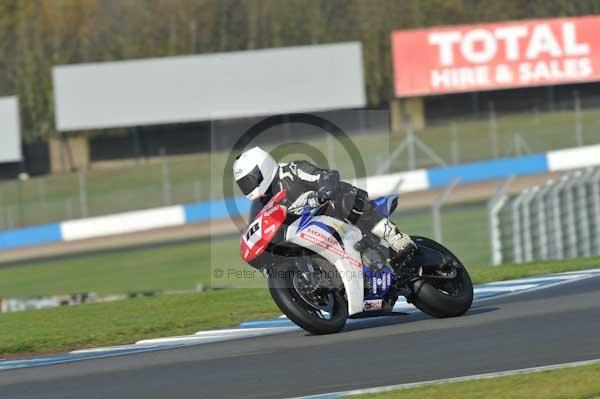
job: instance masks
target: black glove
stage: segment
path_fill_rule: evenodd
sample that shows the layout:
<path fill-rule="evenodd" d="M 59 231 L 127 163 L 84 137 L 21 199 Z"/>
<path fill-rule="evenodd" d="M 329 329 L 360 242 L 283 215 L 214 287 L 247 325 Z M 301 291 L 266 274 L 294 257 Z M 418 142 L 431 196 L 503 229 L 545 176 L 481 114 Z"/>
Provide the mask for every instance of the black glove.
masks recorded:
<path fill-rule="evenodd" d="M 318 198 L 323 201 L 333 200 L 334 195 L 334 191 L 330 188 L 328 187 L 322 187 L 318 190 L 317 194 Z"/>

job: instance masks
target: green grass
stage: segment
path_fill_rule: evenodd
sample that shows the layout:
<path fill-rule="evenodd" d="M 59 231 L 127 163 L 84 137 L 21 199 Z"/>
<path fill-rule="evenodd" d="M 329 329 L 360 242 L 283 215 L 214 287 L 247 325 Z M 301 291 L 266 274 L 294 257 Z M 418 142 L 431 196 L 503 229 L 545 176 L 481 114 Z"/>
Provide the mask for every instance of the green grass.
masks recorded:
<path fill-rule="evenodd" d="M 59 261 L 0 269 L 0 297 L 17 297 L 56 294 L 66 294 L 84 292 L 94 292 L 98 294 L 109 294 L 155 290 L 193 289 L 199 282 L 206 286 L 210 281 L 211 264 L 238 267 L 242 265 L 237 249 L 239 240 L 224 240 L 211 243 L 195 243 L 124 252 L 80 257 Z M 219 254 L 217 259 L 211 255 L 211 250 Z"/>
<path fill-rule="evenodd" d="M 248 269 L 241 261 L 238 253 L 239 239 L 227 239 L 209 242 L 186 244 L 92 256 L 84 256 L 71 259 L 0 269 L 0 296 L 31 296 L 49 294 L 61 294 L 81 292 L 95 292 L 99 294 L 123 293 L 129 291 L 191 289 L 198 283 L 209 284 L 211 279 L 211 266 L 235 270 Z M 444 243 L 450 248 L 468 265 L 484 265 L 489 263 L 489 246 L 487 238 L 487 220 L 484 205 L 476 204 L 472 206 L 444 210 L 442 215 Z M 402 230 L 414 235 L 432 236 L 431 217 L 430 211 L 396 215 L 396 220 Z M 231 279 L 220 279 L 223 285 L 241 282 Z"/>
<path fill-rule="evenodd" d="M 600 268 L 600 257 L 586 258 L 558 261 L 550 261 L 525 264 L 511 264 L 494 267 L 492 266 L 472 266 L 468 267 L 469 272 L 473 279 L 473 283 L 480 284 L 536 276 L 572 271 Z"/>
<path fill-rule="evenodd" d="M 14 181 L 0 182 L 0 229 L 22 225 L 29 225 L 60 221 L 82 216 L 79 198 L 79 178 L 76 173 L 35 178 L 21 183 Z M 92 170 L 86 173 L 89 216 L 162 206 L 166 204 L 163 198 L 163 171 L 161 161 L 157 160 L 124 167 L 117 170 Z M 515 134 L 520 134 L 527 142 L 530 151 L 535 153 L 555 149 L 575 146 L 574 131 L 574 117 L 571 111 L 533 114 L 529 112 L 497 117 L 497 127 L 500 157 L 518 155 L 511 146 Z M 221 178 L 227 153 L 213 153 L 168 159 L 171 194 L 171 203 L 183 203 L 222 197 Z M 417 132 L 419 137 L 430 146 L 450 165 L 454 160 L 452 143 L 457 136 L 460 156 L 456 161 L 465 162 L 491 158 L 493 154 L 490 143 L 490 129 L 488 120 L 461 121 L 428 127 L 422 131 Z M 353 136 L 352 140 L 359 149 L 368 173 L 373 175 L 384 159 L 383 154 L 389 154 L 404 138 L 404 132 L 396 134 L 373 133 Z M 340 144 L 334 142 L 333 157 L 329 155 L 325 138 L 312 138 L 304 141 L 322 151 L 330 162 L 334 159 L 329 165 L 339 169 L 346 178 L 355 177 L 351 159 Z M 600 110 L 584 110 L 582 116 L 585 144 L 600 143 Z M 407 169 L 407 159 L 401 157 L 392 165 L 391 172 Z M 417 167 L 429 167 L 434 165 L 431 160 L 418 153 Z M 284 160 L 304 156 L 301 154 L 292 154 Z M 286 139 L 281 138 L 281 145 Z"/>
<path fill-rule="evenodd" d="M 96 346 L 130 343 L 142 339 L 195 333 L 200 330 L 236 325 L 245 320 L 263 318 L 279 314 L 266 289 L 212 290 L 201 294 L 166 295 L 158 297 L 133 299 L 119 302 L 99 303 L 24 312 L 0 314 L 0 357 L 16 353 L 51 352 Z"/>
<path fill-rule="evenodd" d="M 235 239 L 227 239 L 213 242 L 181 244 L 156 248 L 79 257 L 58 261 L 32 264 L 0 269 L 0 297 L 28 297 L 41 295 L 68 294 L 86 292 L 94 292 L 101 295 L 156 290 L 169 290 L 192 289 L 199 283 L 207 286 L 216 284 L 219 288 L 228 287 L 264 287 L 264 279 L 259 273 L 255 274 L 256 279 L 242 279 L 237 277 L 213 279 L 213 271 L 217 268 L 227 271 L 253 270 L 241 261 L 238 252 L 239 241 Z M 522 265 L 506 265 L 499 267 L 485 266 L 485 263 L 465 263 L 470 271 L 475 282 L 483 283 L 551 273 L 600 267 L 600 257 L 565 261 L 554 261 Z M 478 237 L 463 237 L 465 248 L 469 249 L 468 241 Z M 463 249 L 450 246 L 460 256 Z"/>
<path fill-rule="evenodd" d="M 490 263 L 491 250 L 489 245 L 487 209 L 484 203 L 475 203 L 459 206 L 442 208 L 441 214 L 442 234 L 442 243 L 454 252 L 466 265 L 485 265 Z M 431 210 L 427 209 L 414 212 L 401 212 L 394 215 L 394 220 L 401 230 L 411 235 L 418 235 L 433 238 L 433 227 Z"/>
<path fill-rule="evenodd" d="M 378 394 L 356 396 L 356 398 L 383 399 L 478 399 L 491 398 L 514 399 L 589 399 L 600 396 L 600 365 L 592 365 L 542 372 L 516 375 L 484 380 L 443 384 L 419 388 L 392 391 Z"/>
<path fill-rule="evenodd" d="M 246 320 L 273 316 L 279 314 L 266 289 L 234 289 L 212 290 L 199 294 L 166 295 L 150 298 L 140 298 L 116 302 L 99 303 L 34 311 L 0 314 L 0 354 L 58 351 L 83 347 L 129 343 L 145 338 L 192 333 L 204 329 L 232 326 Z M 25 296 L 74 293 L 88 291 L 106 294 L 151 290 L 193 289 L 197 283 L 211 284 L 211 268 L 231 268 L 235 270 L 251 270 L 239 260 L 236 239 L 214 242 L 212 247 L 207 243 L 176 245 L 167 247 L 82 257 L 58 262 L 51 262 L 0 269 L 0 296 Z M 469 270 L 475 283 L 482 283 L 599 267 L 600 258 L 493 267 L 487 266 L 470 266 Z M 264 279 L 258 276 L 251 286 L 264 287 Z"/>

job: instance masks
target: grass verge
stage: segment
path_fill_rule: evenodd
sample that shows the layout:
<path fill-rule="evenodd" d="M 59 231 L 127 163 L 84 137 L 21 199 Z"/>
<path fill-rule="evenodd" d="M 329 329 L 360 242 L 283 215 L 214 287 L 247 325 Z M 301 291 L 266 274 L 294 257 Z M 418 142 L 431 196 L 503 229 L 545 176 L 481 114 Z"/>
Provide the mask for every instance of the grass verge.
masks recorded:
<path fill-rule="evenodd" d="M 383 399 L 419 399 L 423 398 L 434 399 L 473 399 L 492 398 L 515 399 L 587 399 L 600 396 L 600 365 L 590 365 L 536 373 L 530 373 L 485 380 L 451 383 L 411 389 L 391 391 L 385 393 L 356 396 L 356 398 Z"/>
<path fill-rule="evenodd" d="M 225 265 L 229 267 L 241 267 L 242 263 L 237 250 L 239 243 L 237 239 L 211 242 L 192 243 L 138 250 L 84 256 L 62 260 L 37 263 L 0 269 L 0 297 L 24 297 L 44 295 L 69 294 L 84 292 L 95 292 L 99 295 L 157 290 L 193 289 L 199 283 L 209 285 L 211 265 Z"/>
<path fill-rule="evenodd" d="M 101 295 L 154 290 L 167 290 L 192 289 L 199 283 L 211 286 L 212 269 L 217 268 L 237 270 L 250 270 L 248 266 L 241 261 L 237 250 L 239 244 L 237 238 L 203 243 L 179 244 L 171 246 L 114 253 L 85 256 L 58 261 L 45 262 L 0 269 L 0 297 L 23 297 L 93 292 Z M 465 261 L 475 283 L 484 283 L 554 273 L 600 267 L 600 258 L 588 258 L 563 261 L 555 261 L 518 265 L 506 265 L 498 267 L 484 266 L 471 266 L 470 262 Z M 264 280 L 254 286 L 264 287 Z M 227 287 L 227 281 L 222 282 Z M 460 251 L 457 255 L 462 258 Z"/>
<path fill-rule="evenodd" d="M 63 351 L 77 348 L 130 343 L 142 339 L 193 333 L 200 330 L 234 326 L 245 320 L 265 318 L 279 314 L 266 289 L 228 289 L 205 292 L 201 294 L 169 295 L 150 298 L 141 298 L 116 302 L 90 304 L 44 310 L 0 314 L 0 355 Z M 74 288 L 84 281 L 87 288 L 102 292 L 116 287 L 129 288 L 159 287 L 163 284 L 183 284 L 186 280 L 190 285 L 196 281 L 191 279 L 199 275 L 198 266 L 188 266 L 186 262 L 170 264 L 176 270 L 160 273 L 153 268 L 161 264 L 163 260 L 151 250 L 143 255 L 145 262 L 141 262 L 130 253 L 99 255 L 95 265 L 84 261 L 79 269 L 75 268 L 63 270 L 59 273 L 52 267 L 42 268 L 48 275 L 43 279 L 37 278 L 35 285 L 27 285 L 21 293 L 27 292 L 50 293 L 56 288 L 55 281 L 70 280 Z M 470 267 L 471 274 L 475 283 L 481 283 L 598 267 L 600 258 L 494 267 Z M 90 276 L 100 276 L 106 264 L 116 268 L 130 264 L 138 268 L 128 272 L 135 284 L 131 286 L 113 276 L 107 279 L 84 277 L 91 267 L 94 271 Z M 22 268 L 0 270 L 0 287 L 10 287 L 15 272 Z M 179 276 L 171 280 L 161 281 L 163 275 L 174 274 Z M 171 248 L 175 250 L 180 247 L 187 251 L 194 251 L 193 247 L 185 245 Z M 81 277 L 68 276 L 79 271 L 83 272 Z M 60 290 L 68 289 L 69 285 L 61 285 Z M 177 287 L 163 285 L 162 288 L 181 288 Z M 19 275 L 19 279 L 25 279 L 27 275 Z M 134 285 L 143 282 L 149 286 Z M 175 254 L 170 252 L 167 258 Z"/>
<path fill-rule="evenodd" d="M 524 264 L 509 264 L 495 267 L 491 266 L 483 266 L 467 267 L 473 279 L 474 283 L 479 284 L 537 276 L 564 272 L 584 270 L 589 269 L 600 268 L 600 258 L 597 257 L 593 258 L 586 258 L 558 261 L 552 261 Z"/>
<path fill-rule="evenodd" d="M 99 303 L 24 312 L 0 314 L 0 357 L 18 353 L 31 353 L 54 352 L 88 347 L 130 343 L 143 339 L 186 334 L 190 334 L 202 330 L 234 325 L 249 319 L 259 319 L 279 314 L 266 289 L 212 290 L 201 294 L 170 295 L 148 298 L 138 298 L 119 302 Z"/>

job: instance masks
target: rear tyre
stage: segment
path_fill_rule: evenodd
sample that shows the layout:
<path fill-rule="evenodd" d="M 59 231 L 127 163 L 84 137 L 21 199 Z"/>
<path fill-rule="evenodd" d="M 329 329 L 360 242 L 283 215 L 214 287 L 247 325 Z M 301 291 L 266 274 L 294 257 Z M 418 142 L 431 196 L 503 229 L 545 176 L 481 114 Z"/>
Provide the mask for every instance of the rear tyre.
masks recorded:
<path fill-rule="evenodd" d="M 446 257 L 451 259 L 457 272 L 457 276 L 453 280 L 432 279 L 424 278 L 413 284 L 414 295 L 410 297 L 410 301 L 418 308 L 429 315 L 438 318 L 445 318 L 461 316 L 469 310 L 473 301 L 473 286 L 469 275 L 465 267 L 453 253 L 440 244 L 432 240 L 425 238 L 415 237 L 415 241 L 419 247 L 426 247 L 442 253 Z"/>
<path fill-rule="evenodd" d="M 318 290 L 318 295 L 303 289 L 306 281 L 303 281 L 303 273 L 291 264 L 281 264 L 269 272 L 268 284 L 270 293 L 273 299 L 282 312 L 294 323 L 310 333 L 317 335 L 336 333 L 344 328 L 348 316 L 347 305 L 340 288 L 322 289 Z M 321 264 L 326 261 L 321 259 L 320 262 L 313 262 Z M 331 286 L 336 287 L 335 282 L 331 281 Z M 320 276 L 325 275 L 321 272 Z"/>

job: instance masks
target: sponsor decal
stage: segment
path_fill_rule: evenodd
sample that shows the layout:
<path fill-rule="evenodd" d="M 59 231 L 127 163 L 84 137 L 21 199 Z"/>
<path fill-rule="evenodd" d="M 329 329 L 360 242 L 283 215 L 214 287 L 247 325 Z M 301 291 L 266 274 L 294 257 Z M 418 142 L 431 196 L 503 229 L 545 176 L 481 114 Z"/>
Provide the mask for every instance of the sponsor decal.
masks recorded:
<path fill-rule="evenodd" d="M 575 18 L 565 18 L 471 25 L 394 32 L 392 36 L 394 75 L 396 95 L 402 97 L 421 95 L 555 84 L 600 80 L 600 15 Z"/>
<path fill-rule="evenodd" d="M 315 229 L 309 227 L 305 232 L 307 234 L 313 235 L 314 236 L 321 240 L 333 245 L 339 246 L 339 244 L 337 240 L 331 236 L 323 233 Z"/>
<path fill-rule="evenodd" d="M 308 228 L 300 233 L 300 237 L 329 251 L 344 259 L 356 267 L 362 268 L 362 264 L 360 261 L 353 258 L 348 255 L 334 238 L 311 228 Z"/>
<path fill-rule="evenodd" d="M 268 217 L 269 216 L 270 216 L 281 208 L 279 205 L 276 205 L 266 210 L 263 214 Z"/>

